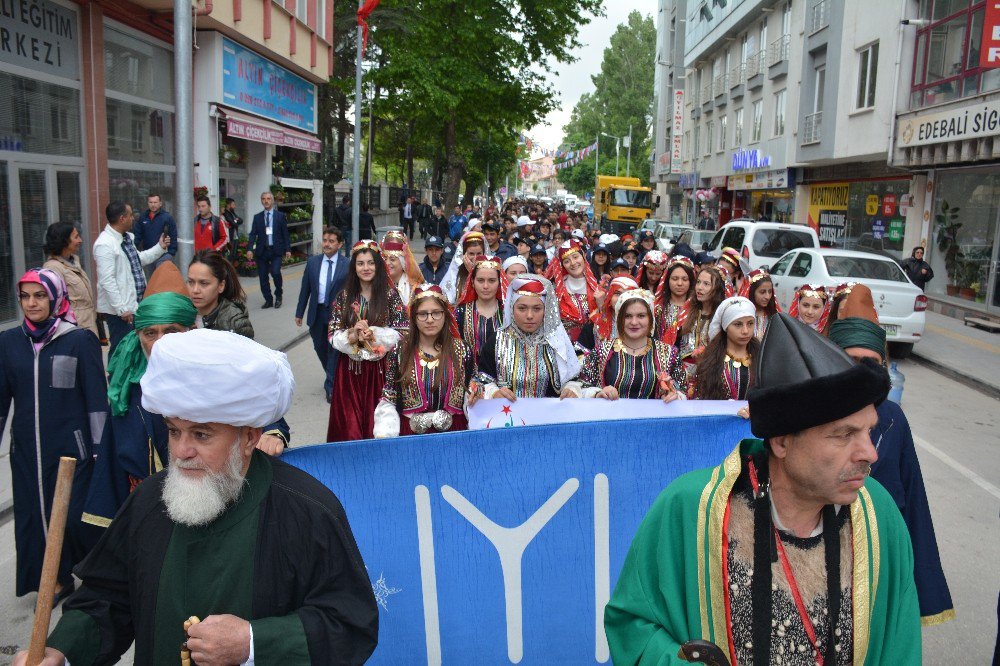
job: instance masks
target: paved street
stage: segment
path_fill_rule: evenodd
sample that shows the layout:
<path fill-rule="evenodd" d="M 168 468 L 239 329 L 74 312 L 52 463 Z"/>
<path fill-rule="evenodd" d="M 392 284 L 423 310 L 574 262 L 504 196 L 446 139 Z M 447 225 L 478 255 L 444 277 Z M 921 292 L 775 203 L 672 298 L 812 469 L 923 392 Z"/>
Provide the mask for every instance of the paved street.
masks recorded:
<path fill-rule="evenodd" d="M 958 614 L 956 621 L 923 630 L 925 664 L 954 664 L 954 655 L 962 654 L 962 663 L 988 664 L 996 635 L 996 609 L 1000 570 L 991 564 L 1000 545 L 997 517 L 1000 510 L 1000 456 L 995 455 L 1000 442 L 1000 411 L 997 400 L 911 360 L 899 363 L 906 377 L 903 405 L 911 422 L 934 517 L 942 558 Z M 324 440 L 329 409 L 323 397 L 321 370 L 308 338 L 292 344 L 306 329 L 297 329 L 292 321 L 302 267 L 286 270 L 285 305 L 279 310 L 263 310 L 256 280 L 244 280 L 257 339 L 273 347 L 293 346 L 287 349 L 297 382 L 295 398 L 288 417 L 296 447 Z M 30 635 L 35 595 L 17 599 L 13 596 L 13 523 L 7 520 L 0 528 L 0 629 L 0 666 L 10 663 L 10 655 L 20 646 L 25 646 Z M 956 367 L 994 367 L 1000 357 L 1000 337 L 964 328 L 957 321 L 929 317 L 928 337 L 915 349 L 925 357 L 937 354 L 948 344 Z M 5 453 L 0 458 L 0 492 L 9 497 L 9 468 Z"/>

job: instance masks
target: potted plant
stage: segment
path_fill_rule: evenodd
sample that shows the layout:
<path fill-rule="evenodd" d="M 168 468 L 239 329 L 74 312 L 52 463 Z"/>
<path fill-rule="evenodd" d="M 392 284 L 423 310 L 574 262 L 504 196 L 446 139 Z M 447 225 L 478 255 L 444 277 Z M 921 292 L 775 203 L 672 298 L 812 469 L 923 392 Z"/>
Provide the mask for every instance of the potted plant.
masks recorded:
<path fill-rule="evenodd" d="M 949 282 L 947 286 L 947 295 L 952 296 L 958 295 L 960 289 L 958 281 L 961 261 L 964 257 L 957 240 L 957 234 L 962 225 L 957 221 L 960 208 L 956 207 L 951 207 L 947 201 L 942 200 L 939 213 L 935 215 L 938 251 L 942 253 Z"/>
<path fill-rule="evenodd" d="M 196 199 L 201 196 L 208 196 L 208 186 L 196 186 L 193 191 L 194 196 Z"/>
<path fill-rule="evenodd" d="M 279 203 L 283 203 L 286 197 L 286 193 L 282 185 L 275 183 L 270 186 L 270 190 L 274 198 L 275 202 Z"/>

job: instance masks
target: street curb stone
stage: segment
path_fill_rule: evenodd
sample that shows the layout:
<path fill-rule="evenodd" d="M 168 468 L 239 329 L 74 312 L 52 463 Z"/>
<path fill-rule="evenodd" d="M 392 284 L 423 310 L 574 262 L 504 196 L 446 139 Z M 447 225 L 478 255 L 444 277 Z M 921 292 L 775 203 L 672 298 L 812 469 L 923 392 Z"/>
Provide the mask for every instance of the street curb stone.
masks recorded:
<path fill-rule="evenodd" d="M 960 373 L 952 368 L 931 359 L 924 355 L 919 354 L 917 351 L 913 351 L 910 356 L 912 360 L 940 374 L 996 400 L 1000 400 L 1000 387 L 988 383 L 973 377 Z"/>

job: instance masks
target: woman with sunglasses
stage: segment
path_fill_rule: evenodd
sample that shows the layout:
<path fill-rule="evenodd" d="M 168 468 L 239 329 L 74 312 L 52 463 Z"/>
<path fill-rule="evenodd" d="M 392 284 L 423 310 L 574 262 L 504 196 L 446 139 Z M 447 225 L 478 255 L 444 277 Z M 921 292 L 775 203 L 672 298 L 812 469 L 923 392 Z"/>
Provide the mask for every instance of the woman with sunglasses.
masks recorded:
<path fill-rule="evenodd" d="M 338 362 L 332 392 L 339 398 L 331 403 L 327 438 L 330 442 L 366 439 L 373 437 L 375 407 L 382 396 L 385 382 L 385 355 L 395 349 L 407 327 L 406 307 L 389 281 L 388 273 L 377 241 L 366 240 L 357 242 L 352 248 L 349 270 L 345 286 L 336 299 L 331 312 L 329 337 L 331 345 L 346 357 Z"/>
<path fill-rule="evenodd" d="M 469 349 L 474 363 L 478 363 L 479 352 L 487 339 L 494 337 L 503 320 L 502 296 L 506 288 L 506 284 L 501 266 L 495 258 L 488 259 L 482 258 L 473 267 L 470 278 L 455 310 L 455 317 L 462 340 Z"/>
<path fill-rule="evenodd" d="M 439 286 L 426 283 L 414 290 L 410 307 L 409 331 L 395 351 L 389 354 L 384 390 L 374 413 L 374 437 L 379 438 L 434 432 L 466 430 L 467 422 L 463 410 L 467 373 L 471 368 L 469 349 L 462 341 L 447 298 Z"/>

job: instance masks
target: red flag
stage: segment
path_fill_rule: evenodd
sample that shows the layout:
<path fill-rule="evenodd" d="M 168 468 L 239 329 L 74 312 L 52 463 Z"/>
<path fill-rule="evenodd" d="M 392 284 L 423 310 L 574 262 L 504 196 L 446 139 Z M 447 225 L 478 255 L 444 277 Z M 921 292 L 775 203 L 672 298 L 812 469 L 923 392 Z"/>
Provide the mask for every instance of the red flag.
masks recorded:
<path fill-rule="evenodd" d="M 362 28 L 362 58 L 366 49 L 369 32 L 369 26 L 367 20 L 380 2 L 380 0 L 365 0 L 364 4 L 358 9 L 357 16 L 358 25 Z"/>

